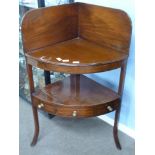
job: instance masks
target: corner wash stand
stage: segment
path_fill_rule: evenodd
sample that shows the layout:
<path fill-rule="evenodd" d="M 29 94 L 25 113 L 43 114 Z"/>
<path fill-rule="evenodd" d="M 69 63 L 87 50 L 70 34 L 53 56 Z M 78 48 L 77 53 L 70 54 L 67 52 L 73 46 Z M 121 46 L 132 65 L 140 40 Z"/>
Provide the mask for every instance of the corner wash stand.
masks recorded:
<path fill-rule="evenodd" d="M 38 108 L 39 108 L 53 115 L 71 118 L 74 117 L 78 118 L 87 117 L 99 116 L 110 112 L 115 111 L 115 118 L 113 130 L 114 141 L 118 149 L 122 149 L 118 137 L 118 131 L 117 127 L 121 105 L 121 101 L 123 90 L 127 61 L 129 54 L 131 31 L 131 23 L 129 18 L 126 13 L 120 10 L 104 7 L 81 3 L 73 3 L 64 5 L 41 8 L 32 10 L 27 13 L 23 19 L 22 24 L 22 33 L 23 45 L 26 59 L 32 105 L 35 129 L 34 136 L 31 145 L 35 145 L 39 134 Z M 50 71 L 68 73 L 71 75 L 70 76 L 61 81 L 46 85 L 45 87 L 37 90 L 34 89 L 32 66 L 37 67 L 46 71 Z M 118 87 L 118 91 L 116 92 L 90 79 L 82 74 L 109 71 L 117 68 L 121 68 L 119 85 Z"/>

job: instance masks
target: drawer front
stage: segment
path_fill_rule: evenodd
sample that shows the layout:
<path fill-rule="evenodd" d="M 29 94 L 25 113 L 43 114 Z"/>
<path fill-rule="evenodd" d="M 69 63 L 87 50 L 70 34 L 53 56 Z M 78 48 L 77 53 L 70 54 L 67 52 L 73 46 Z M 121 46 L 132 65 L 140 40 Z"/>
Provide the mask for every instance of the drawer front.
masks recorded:
<path fill-rule="evenodd" d="M 38 99 L 34 98 L 33 101 L 34 105 L 40 109 L 44 110 L 46 112 L 50 113 L 54 115 L 65 117 L 75 117 L 79 118 L 86 117 L 90 117 L 102 115 L 113 111 L 117 109 L 118 108 L 120 104 L 120 100 L 118 100 L 118 99 L 112 102 L 104 104 L 93 106 L 88 107 L 84 106 L 79 107 L 71 106 L 67 106 L 57 105 L 49 103 L 47 103 Z"/>

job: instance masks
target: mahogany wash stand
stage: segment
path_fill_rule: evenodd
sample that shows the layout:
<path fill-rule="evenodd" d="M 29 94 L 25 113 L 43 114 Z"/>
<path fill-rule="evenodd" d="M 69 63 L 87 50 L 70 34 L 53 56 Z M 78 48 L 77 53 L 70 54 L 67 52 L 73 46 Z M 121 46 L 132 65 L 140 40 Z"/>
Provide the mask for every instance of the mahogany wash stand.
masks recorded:
<path fill-rule="evenodd" d="M 31 145 L 35 145 L 39 134 L 38 108 L 43 110 L 54 116 L 59 116 L 71 118 L 73 117 L 80 118 L 97 116 L 105 114 L 110 112 L 115 111 L 115 118 L 113 132 L 114 140 L 117 148 L 122 149 L 118 137 L 118 131 L 117 127 L 121 105 L 121 101 L 123 90 L 126 69 L 129 52 L 131 33 L 131 23 L 127 14 L 121 10 L 104 7 L 81 3 L 73 3 L 64 5 L 35 9 L 28 12 L 23 19 L 22 24 L 22 33 L 23 45 L 26 59 L 32 105 L 35 128 L 34 136 Z M 69 73 L 70 76 L 61 81 L 46 85 L 44 88 L 37 90 L 34 89 L 32 66 L 37 67 L 46 71 L 51 71 Z M 118 93 L 90 79 L 82 74 L 109 71 L 117 68 L 121 68 L 119 85 L 118 88 Z"/>

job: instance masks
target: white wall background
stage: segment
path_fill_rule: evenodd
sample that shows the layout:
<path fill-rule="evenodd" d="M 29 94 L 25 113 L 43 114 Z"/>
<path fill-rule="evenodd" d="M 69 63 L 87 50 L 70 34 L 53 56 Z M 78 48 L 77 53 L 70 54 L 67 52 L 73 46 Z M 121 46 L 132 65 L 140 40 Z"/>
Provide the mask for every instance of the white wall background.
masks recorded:
<path fill-rule="evenodd" d="M 131 18 L 132 24 L 132 34 L 130 50 L 130 55 L 128 61 L 127 71 L 126 75 L 124 91 L 122 102 L 121 114 L 120 115 L 120 120 L 119 122 L 124 125 L 128 128 L 134 130 L 135 128 L 135 90 L 134 86 L 135 76 L 135 61 L 134 63 L 135 57 L 135 29 L 134 24 L 135 26 L 134 9 L 134 0 L 75 0 L 75 2 L 81 2 L 99 5 L 115 8 L 121 9 L 128 13 L 129 17 Z M 91 78 L 99 82 L 100 83 L 105 85 L 115 90 L 117 89 L 120 71 L 120 69 L 117 69 L 117 70 L 105 72 L 106 73 L 99 73 L 88 75 Z M 107 114 L 107 116 L 113 119 L 114 117 L 114 111 L 113 113 Z"/>

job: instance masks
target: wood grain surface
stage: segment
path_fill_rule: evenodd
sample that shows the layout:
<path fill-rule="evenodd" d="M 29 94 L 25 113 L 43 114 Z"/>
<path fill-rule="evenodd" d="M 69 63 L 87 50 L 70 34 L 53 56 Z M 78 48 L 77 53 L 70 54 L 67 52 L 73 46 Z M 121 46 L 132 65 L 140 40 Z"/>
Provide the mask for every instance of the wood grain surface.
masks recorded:
<path fill-rule="evenodd" d="M 131 33 L 131 22 L 128 16 L 125 12 L 121 10 L 104 7 L 100 6 L 83 4 L 79 4 L 79 36 L 83 38 L 97 43 L 101 45 L 109 47 L 125 53 L 128 54 L 129 50 Z"/>
<path fill-rule="evenodd" d="M 72 75 L 61 81 L 56 82 L 52 84 L 50 84 L 44 88 L 37 91 L 37 92 L 33 93 L 33 99 L 36 106 L 41 103 L 45 104 L 44 105 L 43 109 L 44 109 L 50 113 L 61 116 L 66 117 L 73 117 L 73 111 L 77 111 L 77 116 L 75 117 L 89 117 L 99 115 L 110 112 L 112 112 L 107 109 L 108 105 L 112 107 L 112 111 L 116 109 L 120 103 L 120 96 L 116 93 L 110 89 L 105 87 L 106 86 L 102 86 L 94 81 L 82 75 Z"/>
<path fill-rule="evenodd" d="M 73 4 L 68 4 L 43 8 L 35 9 L 28 12 L 23 19 L 22 24 L 22 37 L 28 72 L 31 98 L 32 98 L 32 105 L 34 117 L 35 127 L 34 137 L 32 143 L 34 145 L 36 144 L 39 132 L 39 126 L 37 108 L 40 108 L 51 114 L 66 117 L 89 117 L 96 116 L 111 112 L 115 110 L 116 111 L 114 127 L 113 133 L 115 142 L 117 148 L 122 149 L 118 137 L 118 123 L 121 105 L 121 98 L 122 98 L 126 67 L 129 54 L 130 41 L 131 37 L 131 22 L 127 14 L 123 11 L 116 9 L 81 3 L 71 3 Z M 49 84 L 43 88 L 38 90 L 34 90 L 34 85 L 32 67 L 33 66 L 40 68 L 47 71 L 51 71 L 75 74 L 61 81 L 51 84 Z M 118 92 L 115 92 L 80 74 L 89 73 L 93 73 L 111 70 L 117 68 L 121 68 L 121 71 Z"/>
<path fill-rule="evenodd" d="M 61 72 L 76 74 L 97 72 L 107 70 L 114 69 L 120 67 L 123 61 L 128 57 L 127 55 L 123 53 L 107 47 L 101 46 L 83 39 L 75 39 L 63 42 L 55 45 L 49 46 L 32 51 L 33 52 L 26 53 L 28 63 L 36 67 L 43 69 Z"/>
<path fill-rule="evenodd" d="M 71 4 L 69 5 L 63 5 L 51 7 L 41 8 L 32 10 L 27 12 L 24 17 L 22 23 L 22 34 L 24 50 L 25 52 L 29 52 L 32 50 L 36 49 L 50 45 L 67 40 L 77 37 L 78 29 L 78 9 L 77 5 Z"/>

